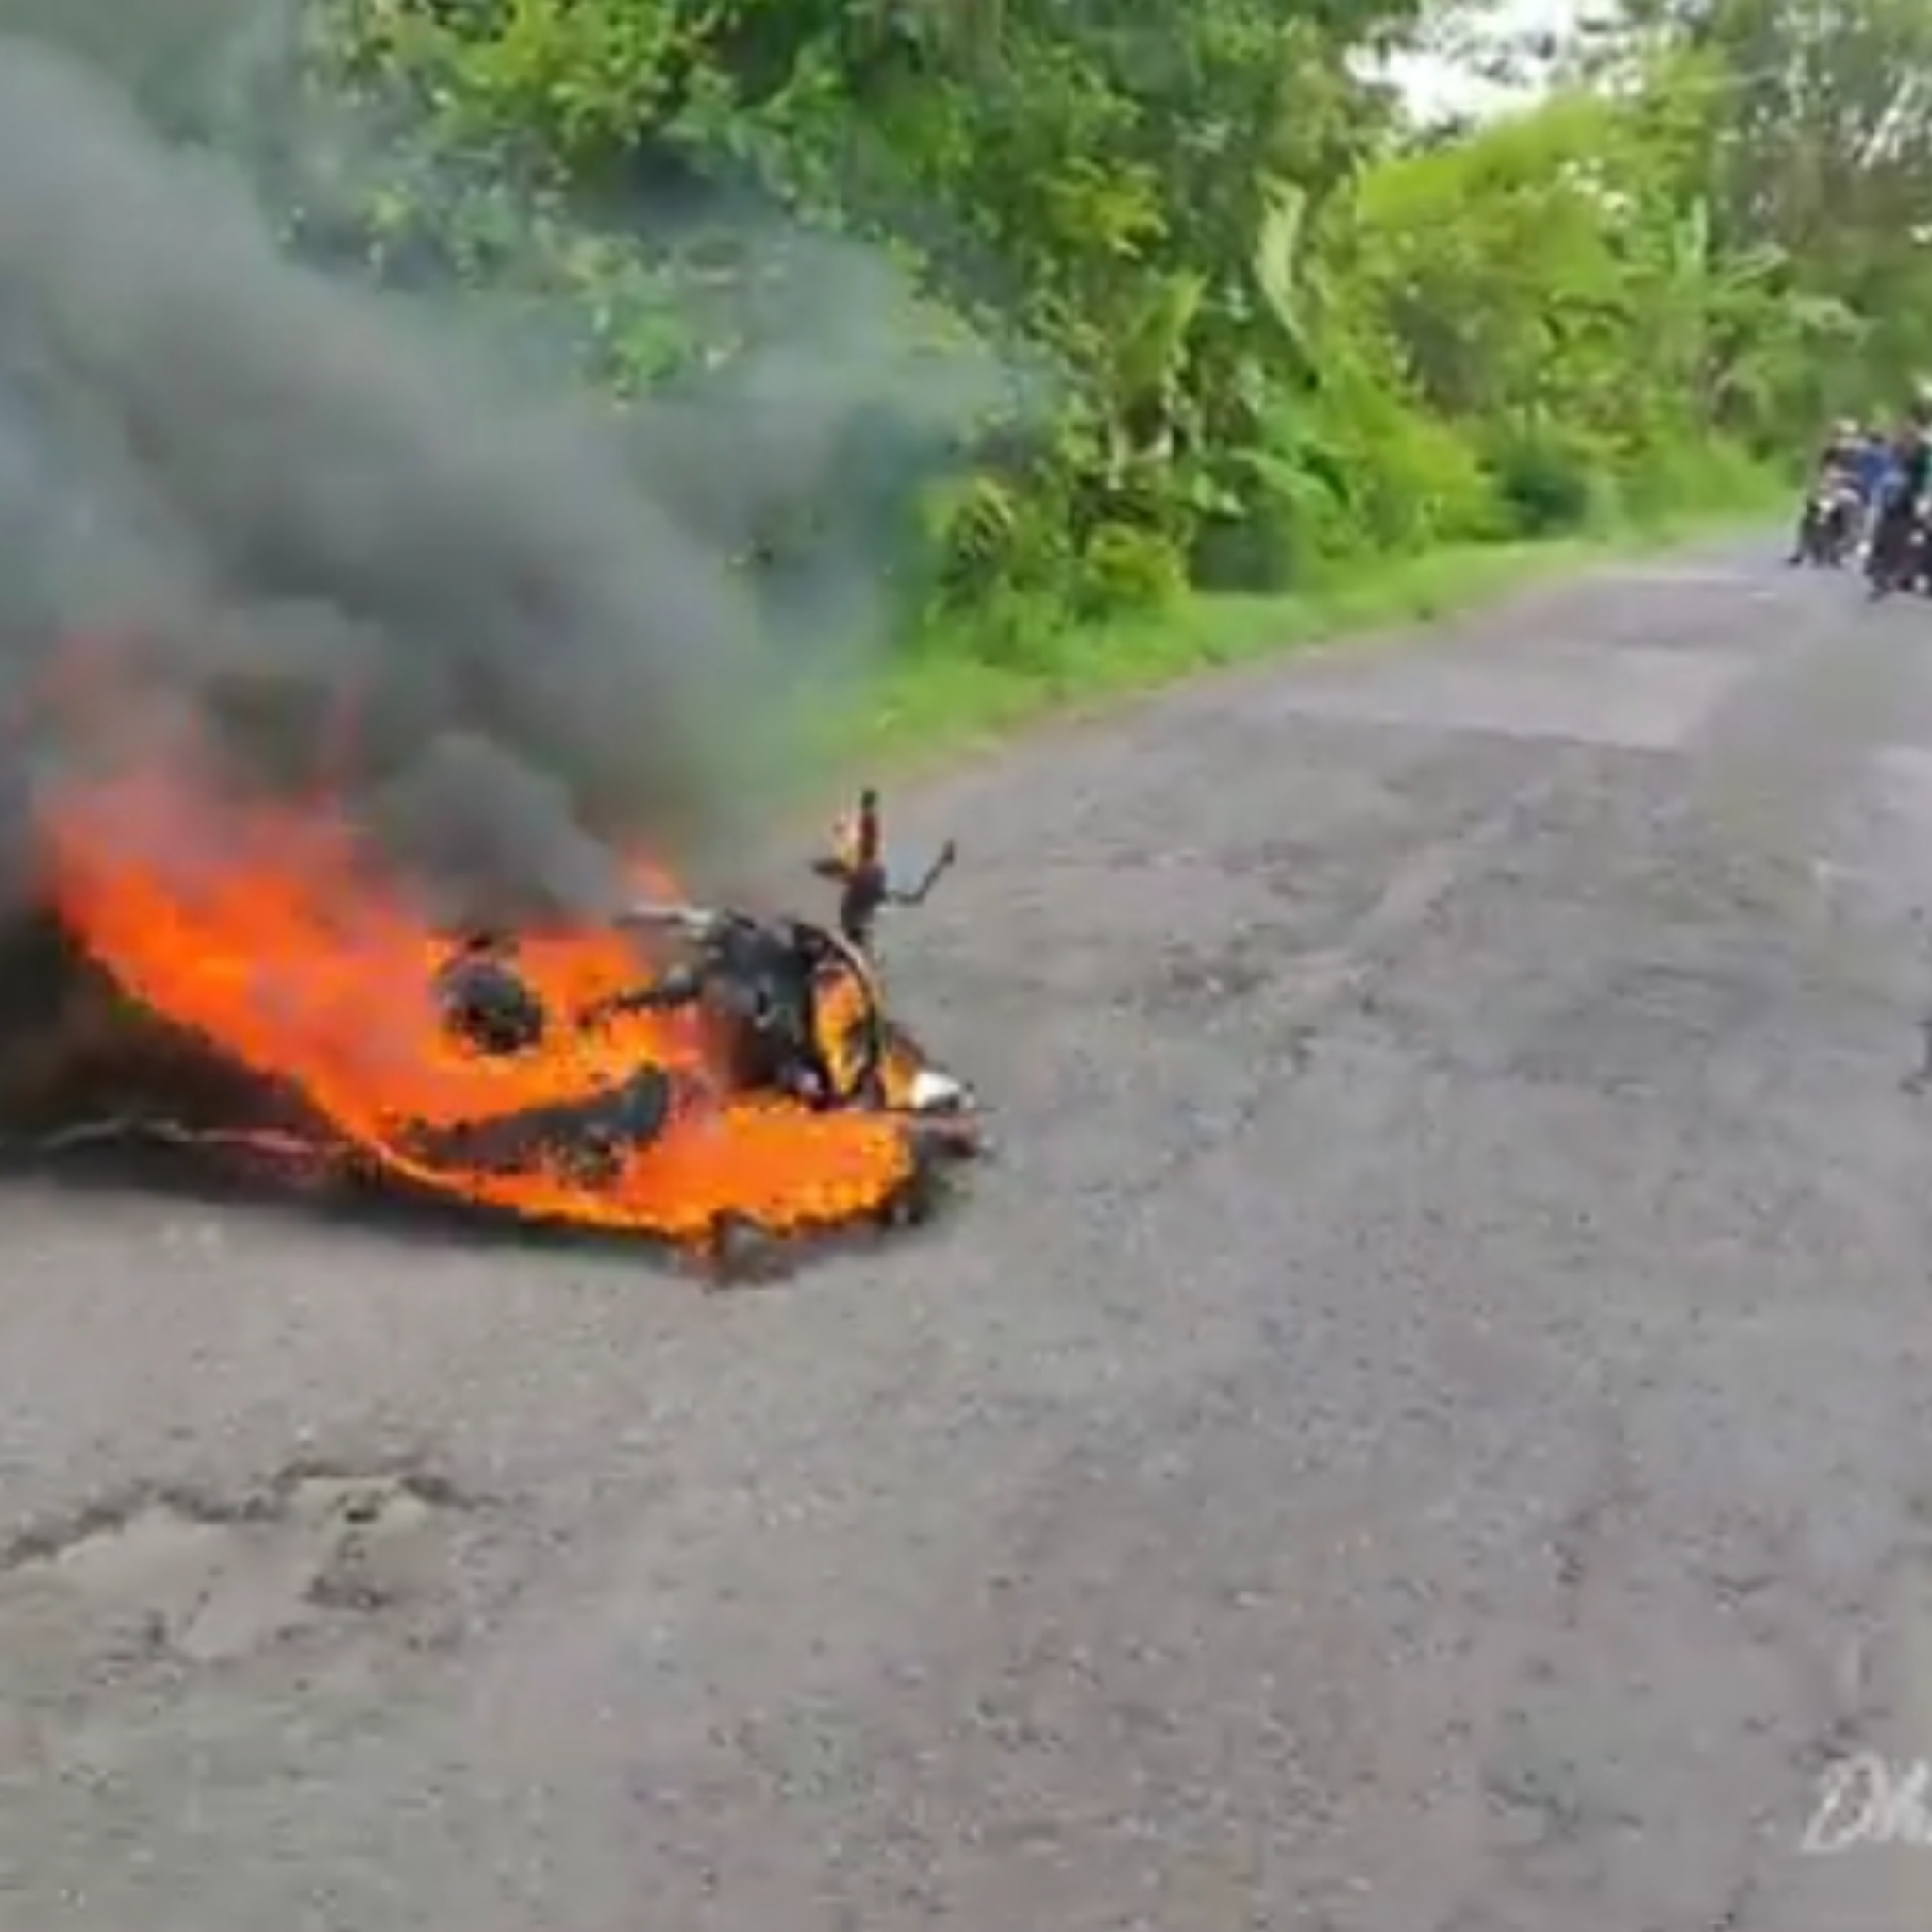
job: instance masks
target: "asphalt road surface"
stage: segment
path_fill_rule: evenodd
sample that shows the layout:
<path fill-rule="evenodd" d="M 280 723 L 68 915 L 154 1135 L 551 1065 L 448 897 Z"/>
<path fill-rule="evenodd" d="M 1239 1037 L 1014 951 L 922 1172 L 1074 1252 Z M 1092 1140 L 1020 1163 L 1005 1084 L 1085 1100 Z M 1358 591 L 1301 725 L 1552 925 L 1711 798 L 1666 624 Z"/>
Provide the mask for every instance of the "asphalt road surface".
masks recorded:
<path fill-rule="evenodd" d="M 722 1296 L 612 1257 L 323 1223 L 292 1211 L 11 1186 L 0 1204 L 0 1929 L 10 1932 L 1923 1932 L 1932 1922 L 1932 1845 L 1803 1846 L 1827 1767 L 1869 1749 L 1902 1788 L 1932 1751 L 1932 1102 L 1905 1091 L 1932 995 L 1932 609 L 1863 608 L 1856 588 L 1731 552 L 1544 590 L 1429 639 L 1240 675 L 1042 741 L 921 796 L 918 830 L 961 834 L 961 869 L 891 954 L 912 1015 L 1000 1108 L 1006 1160 L 941 1228 L 764 1291 Z"/>

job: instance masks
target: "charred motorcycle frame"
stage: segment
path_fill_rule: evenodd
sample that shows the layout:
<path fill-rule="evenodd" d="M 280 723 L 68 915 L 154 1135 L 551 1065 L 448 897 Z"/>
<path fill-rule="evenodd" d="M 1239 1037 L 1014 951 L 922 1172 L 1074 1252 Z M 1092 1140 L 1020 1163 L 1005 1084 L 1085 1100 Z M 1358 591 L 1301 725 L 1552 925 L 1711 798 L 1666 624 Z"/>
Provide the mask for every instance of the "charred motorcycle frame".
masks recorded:
<path fill-rule="evenodd" d="M 761 1208 L 721 1198 L 711 1216 L 667 1239 L 707 1255 L 721 1275 L 739 1276 L 747 1236 L 781 1249 L 794 1233 L 924 1218 L 956 1163 L 985 1151 L 980 1112 L 971 1090 L 941 1069 L 889 1008 L 872 941 L 884 909 L 922 904 L 956 858 L 949 843 L 929 865 L 908 871 L 886 858 L 876 795 L 868 792 L 836 849 L 812 868 L 839 887 L 838 912 L 824 923 L 738 908 L 649 901 L 622 909 L 601 932 L 560 934 L 565 948 L 589 940 L 596 975 L 581 984 L 556 970 L 555 932 L 448 935 L 410 1000 L 430 1030 L 423 1047 L 447 1063 L 424 1088 L 466 1099 L 437 1116 L 404 1108 L 371 1117 L 366 1135 L 309 1100 L 297 1063 L 284 1080 L 261 1061 L 232 1060 L 170 1009 L 124 993 L 49 913 L 7 976 L 16 994 L 40 980 L 60 1000 L 59 1023 L 31 1024 L 58 1046 L 44 1074 L 8 1062 L 0 1108 L 15 1150 L 48 1158 L 126 1143 L 177 1147 L 310 1184 L 371 1183 L 622 1232 L 626 1193 L 661 1146 L 670 1168 L 747 1117 L 852 1115 L 881 1130 L 863 1141 L 877 1186 L 855 1180 L 853 1208 L 761 1220 Z M 634 1225 L 648 1239 L 656 1224 L 647 1212 Z"/>
<path fill-rule="evenodd" d="M 547 1050 L 559 1028 L 590 1033 L 640 1014 L 688 1015 L 704 1043 L 698 1087 L 725 1095 L 763 1094 L 817 1111 L 861 1111 L 898 1124 L 919 1154 L 922 1168 L 985 1151 L 980 1112 L 970 1088 L 937 1066 L 908 1028 L 890 1014 L 873 946 L 876 922 L 885 908 L 921 905 L 958 857 L 950 841 L 929 863 L 909 873 L 886 858 L 877 793 L 867 791 L 837 850 L 812 868 L 840 886 L 838 919 L 831 924 L 737 908 L 648 902 L 627 908 L 615 922 L 638 949 L 638 983 L 562 1016 L 550 1011 L 518 968 L 514 938 L 489 932 L 468 936 L 440 974 L 437 993 L 446 1028 L 478 1054 L 515 1055 Z M 682 1099 L 702 1100 L 690 1074 L 647 1062 L 621 1086 L 564 1104 L 414 1131 L 408 1151 L 425 1166 L 516 1172 L 537 1165 L 559 1165 L 587 1186 L 661 1133 Z"/>

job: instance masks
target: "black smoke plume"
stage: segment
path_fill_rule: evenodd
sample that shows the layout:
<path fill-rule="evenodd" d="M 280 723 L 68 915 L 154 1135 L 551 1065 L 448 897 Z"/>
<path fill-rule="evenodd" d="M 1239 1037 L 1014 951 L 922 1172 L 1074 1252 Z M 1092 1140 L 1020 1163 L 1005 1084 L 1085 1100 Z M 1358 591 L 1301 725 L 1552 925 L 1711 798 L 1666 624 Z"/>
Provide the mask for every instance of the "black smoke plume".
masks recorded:
<path fill-rule="evenodd" d="M 778 634 L 725 555 L 745 502 L 775 483 L 836 502 L 838 429 L 855 398 L 891 418 L 891 399 L 858 398 L 887 308 L 877 263 L 829 278 L 847 294 L 847 367 L 818 365 L 810 341 L 776 359 L 777 390 L 744 384 L 725 415 L 701 402 L 661 416 L 656 468 L 650 425 L 620 438 L 604 403 L 558 386 L 534 388 L 450 312 L 400 302 L 291 260 L 243 182 L 208 155 L 168 145 L 114 82 L 85 62 L 17 38 L 0 41 L 0 906 L 29 892 L 34 800 L 74 753 L 58 712 L 39 702 L 55 661 L 75 636 L 133 637 L 144 670 L 125 699 L 124 736 L 192 720 L 242 783 L 308 785 L 325 756 L 355 810 L 456 914 L 480 897 L 596 911 L 619 895 L 609 854 L 641 832 L 677 858 L 727 821 L 758 759 L 782 756 L 767 693 L 797 683 L 811 640 Z M 841 556 L 817 572 L 811 608 L 849 636 L 877 618 L 868 570 Z M 984 391 L 955 371 L 950 397 L 966 408 Z"/>

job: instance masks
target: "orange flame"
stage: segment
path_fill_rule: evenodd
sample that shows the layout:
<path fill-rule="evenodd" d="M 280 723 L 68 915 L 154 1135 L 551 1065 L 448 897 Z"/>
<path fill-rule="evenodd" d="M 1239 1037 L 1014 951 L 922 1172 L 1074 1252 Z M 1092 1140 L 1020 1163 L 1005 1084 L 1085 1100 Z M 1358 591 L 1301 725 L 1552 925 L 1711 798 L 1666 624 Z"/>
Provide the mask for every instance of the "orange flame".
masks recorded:
<path fill-rule="evenodd" d="M 54 902 L 77 938 L 129 995 L 235 1061 L 298 1094 L 331 1129 L 379 1166 L 424 1188 L 534 1219 L 701 1243 L 729 1216 L 781 1233 L 826 1228 L 874 1216 L 892 1204 L 913 1174 L 913 1152 L 892 1123 L 858 1114 L 819 1114 L 786 1100 L 728 1094 L 708 1081 L 703 1034 L 690 1017 L 628 1016 L 593 1034 L 558 1028 L 536 1052 L 507 1058 L 475 1055 L 447 1034 L 435 1003 L 432 977 L 450 951 L 393 887 L 370 874 L 351 825 L 327 808 L 238 807 L 150 765 L 135 775 L 75 780 L 54 800 L 46 826 Z M 408 1150 L 412 1130 L 501 1117 L 611 1090 L 647 1062 L 688 1074 L 691 1092 L 649 1145 L 623 1153 L 616 1174 L 592 1184 L 549 1167 L 513 1174 L 426 1165 Z M 520 952 L 521 973 L 553 1012 L 569 1012 L 636 983 L 639 962 L 620 935 L 592 931 L 532 939 Z"/>

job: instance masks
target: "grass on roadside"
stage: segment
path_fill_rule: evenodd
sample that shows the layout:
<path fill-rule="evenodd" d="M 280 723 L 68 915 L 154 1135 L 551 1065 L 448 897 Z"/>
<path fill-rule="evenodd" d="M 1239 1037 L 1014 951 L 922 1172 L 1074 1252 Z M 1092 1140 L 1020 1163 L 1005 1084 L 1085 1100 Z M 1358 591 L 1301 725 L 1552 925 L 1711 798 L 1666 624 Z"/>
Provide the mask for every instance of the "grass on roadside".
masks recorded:
<path fill-rule="evenodd" d="M 901 768 L 961 755 L 1049 717 L 1158 689 L 1184 677 L 1370 631 L 1428 622 L 1466 610 L 1536 582 L 1719 532 L 1761 525 L 1773 497 L 1754 508 L 1671 519 L 1574 538 L 1441 549 L 1404 558 L 1381 558 L 1297 596 L 1198 596 L 1165 616 L 1047 637 L 1024 666 L 1001 665 L 935 647 L 893 667 L 837 731 L 841 766 Z"/>

